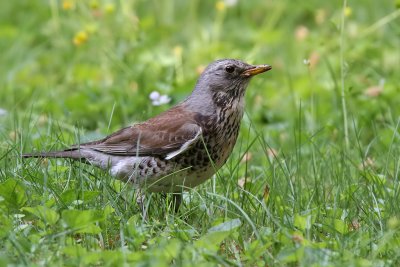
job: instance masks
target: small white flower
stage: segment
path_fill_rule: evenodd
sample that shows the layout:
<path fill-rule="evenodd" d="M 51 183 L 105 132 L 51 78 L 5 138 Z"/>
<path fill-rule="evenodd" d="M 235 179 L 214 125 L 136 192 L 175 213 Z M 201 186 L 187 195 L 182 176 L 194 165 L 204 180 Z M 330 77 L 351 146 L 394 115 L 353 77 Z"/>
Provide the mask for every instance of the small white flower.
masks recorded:
<path fill-rule="evenodd" d="M 308 59 L 304 59 L 303 62 L 303 64 L 308 65 L 310 65 L 310 60 Z"/>
<path fill-rule="evenodd" d="M 154 106 L 158 106 L 169 103 L 171 99 L 168 95 L 162 95 L 158 92 L 157 91 L 153 91 L 149 96 L 149 97 L 152 102 L 153 107 Z"/>
<path fill-rule="evenodd" d="M 165 95 L 161 95 L 159 99 L 160 104 L 166 104 L 170 102 L 171 98 L 169 96 Z"/>
<path fill-rule="evenodd" d="M 159 99 L 160 97 L 160 93 L 156 91 L 154 91 L 150 93 L 149 98 L 154 101 L 155 100 Z"/>
<path fill-rule="evenodd" d="M 83 204 L 83 201 L 78 199 L 71 202 L 73 203 L 70 204 L 75 205 L 79 205 Z"/>

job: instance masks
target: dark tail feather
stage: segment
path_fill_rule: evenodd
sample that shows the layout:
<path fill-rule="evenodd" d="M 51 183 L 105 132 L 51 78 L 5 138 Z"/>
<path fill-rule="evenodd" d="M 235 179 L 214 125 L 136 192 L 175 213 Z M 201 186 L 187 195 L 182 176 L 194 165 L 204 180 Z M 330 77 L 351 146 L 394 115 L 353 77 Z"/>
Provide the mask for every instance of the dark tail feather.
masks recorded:
<path fill-rule="evenodd" d="M 63 158 L 80 159 L 83 157 L 82 156 L 79 150 L 68 150 L 64 151 L 60 151 L 44 152 L 32 153 L 22 154 L 22 157 L 25 158 Z"/>

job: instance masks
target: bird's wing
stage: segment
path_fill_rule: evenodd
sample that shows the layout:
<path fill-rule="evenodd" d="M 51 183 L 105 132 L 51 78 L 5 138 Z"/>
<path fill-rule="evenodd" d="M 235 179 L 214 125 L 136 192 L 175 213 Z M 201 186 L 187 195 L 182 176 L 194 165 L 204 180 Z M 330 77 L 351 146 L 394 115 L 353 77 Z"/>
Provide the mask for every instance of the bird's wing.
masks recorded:
<path fill-rule="evenodd" d="M 192 114 L 184 111 L 179 108 L 175 108 L 147 121 L 130 127 L 124 128 L 101 140 L 79 145 L 80 148 L 89 148 L 106 154 L 124 156 L 160 156 L 166 159 L 170 159 L 185 151 L 195 143 L 201 139 L 202 129 L 192 118 Z"/>

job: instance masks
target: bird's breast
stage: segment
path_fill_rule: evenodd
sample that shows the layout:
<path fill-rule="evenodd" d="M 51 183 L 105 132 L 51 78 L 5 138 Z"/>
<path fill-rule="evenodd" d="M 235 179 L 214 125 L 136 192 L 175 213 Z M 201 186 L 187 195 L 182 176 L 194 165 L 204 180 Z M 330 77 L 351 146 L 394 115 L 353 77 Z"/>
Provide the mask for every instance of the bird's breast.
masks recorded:
<path fill-rule="evenodd" d="M 243 115 L 243 109 L 226 108 L 224 109 L 218 109 L 213 115 L 207 116 L 198 116 L 198 122 L 201 126 L 203 130 L 203 138 L 183 155 L 181 161 L 186 166 L 191 166 L 192 169 L 197 170 L 207 170 L 210 168 L 214 168 L 219 169 L 224 164 L 231 153 L 236 142 L 239 131 L 241 119 Z"/>

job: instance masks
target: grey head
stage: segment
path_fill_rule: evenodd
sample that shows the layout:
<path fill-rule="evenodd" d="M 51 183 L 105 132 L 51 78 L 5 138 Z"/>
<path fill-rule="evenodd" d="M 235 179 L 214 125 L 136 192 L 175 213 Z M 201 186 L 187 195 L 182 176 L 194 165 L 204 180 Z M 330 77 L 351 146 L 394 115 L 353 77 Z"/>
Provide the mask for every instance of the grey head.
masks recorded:
<path fill-rule="evenodd" d="M 200 76 L 194 89 L 191 95 L 185 102 L 190 103 L 191 109 L 200 109 L 204 111 L 210 108 L 210 105 L 225 105 L 234 101 L 242 101 L 245 91 L 250 80 L 253 76 L 271 69 L 271 66 L 267 65 L 252 65 L 236 59 L 221 59 L 213 62 L 208 65 Z"/>

